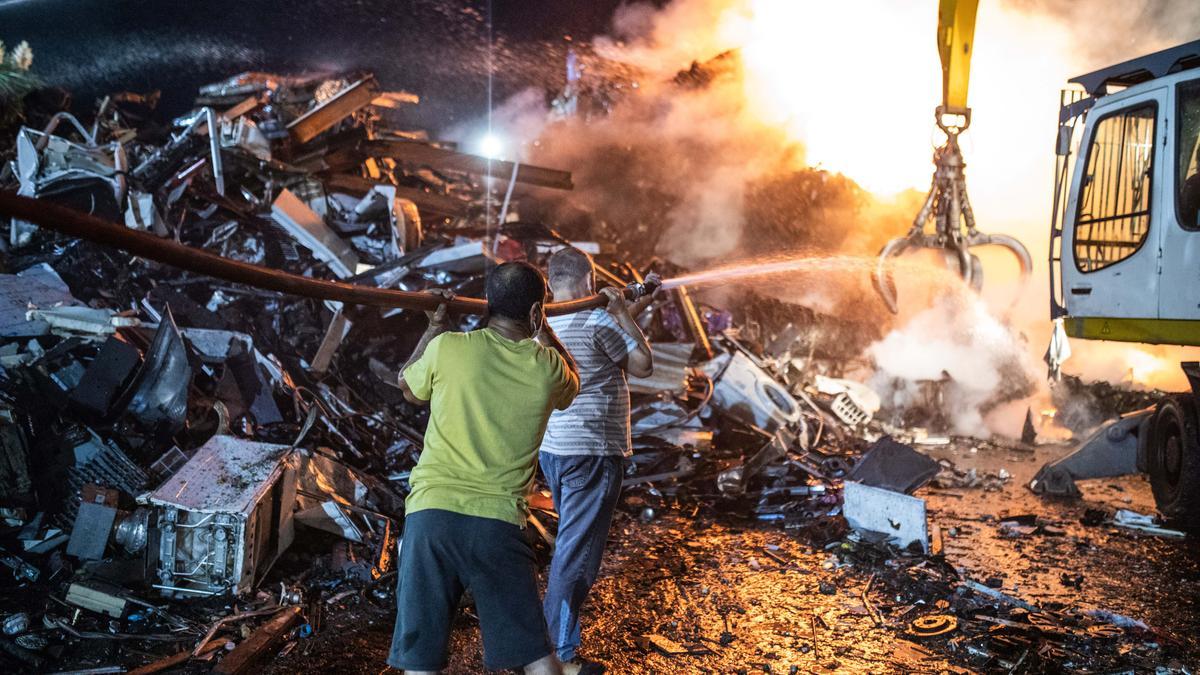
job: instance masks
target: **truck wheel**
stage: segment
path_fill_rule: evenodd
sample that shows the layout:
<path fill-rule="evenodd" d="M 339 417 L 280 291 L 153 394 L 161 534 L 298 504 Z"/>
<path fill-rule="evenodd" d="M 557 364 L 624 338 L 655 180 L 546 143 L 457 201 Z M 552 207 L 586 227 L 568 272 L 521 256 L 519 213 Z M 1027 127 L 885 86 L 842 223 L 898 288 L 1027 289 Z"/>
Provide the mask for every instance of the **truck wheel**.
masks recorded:
<path fill-rule="evenodd" d="M 1180 395 L 1166 398 L 1159 403 L 1153 422 L 1152 434 L 1147 454 L 1147 466 L 1153 493 L 1160 513 L 1175 525 L 1190 530 L 1200 530 L 1200 439 L 1197 435 L 1198 428 L 1196 406 L 1189 396 Z"/>

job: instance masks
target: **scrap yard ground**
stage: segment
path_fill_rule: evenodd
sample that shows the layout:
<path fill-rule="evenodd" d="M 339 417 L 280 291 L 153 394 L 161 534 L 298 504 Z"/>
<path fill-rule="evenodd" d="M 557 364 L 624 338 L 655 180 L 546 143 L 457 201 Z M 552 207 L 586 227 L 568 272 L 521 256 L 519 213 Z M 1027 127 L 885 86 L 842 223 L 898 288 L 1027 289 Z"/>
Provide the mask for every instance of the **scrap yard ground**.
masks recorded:
<path fill-rule="evenodd" d="M 936 602 L 955 599 L 910 580 L 907 569 L 920 561 L 872 562 L 838 546 L 828 549 L 808 535 L 760 525 L 728 513 L 691 518 L 687 507 L 645 523 L 626 508 L 615 523 L 600 579 L 587 606 L 584 639 L 590 657 L 608 664 L 612 673 L 861 672 L 888 673 L 993 672 L 1010 670 L 985 652 L 966 649 L 993 626 L 983 621 L 959 621 L 973 638 L 964 640 L 962 630 L 931 638 L 916 637 L 908 630 L 912 618 L 938 612 Z M 999 578 L 1002 592 L 1046 609 L 1098 609 L 1141 620 L 1154 631 L 1128 643 L 1112 661 L 1071 663 L 1083 672 L 1154 672 L 1154 663 L 1194 669 L 1200 664 L 1200 555 L 1196 541 L 1152 536 L 1082 522 L 1088 509 L 1153 510 L 1153 499 L 1145 478 L 1138 476 L 1083 481 L 1081 501 L 1048 501 L 1032 495 L 1024 486 L 1043 462 L 1065 453 L 1062 445 L 1041 446 L 1034 452 L 1014 452 L 965 444 L 933 453 L 954 459 L 959 468 L 1007 469 L 1014 477 L 998 491 L 926 488 L 916 493 L 929 501 L 930 518 L 944 533 L 944 561 L 976 581 Z M 324 632 L 271 665 L 270 673 L 313 672 L 336 668 L 358 673 L 379 673 L 391 636 L 391 614 L 358 604 L 325 627 Z M 456 625 L 450 674 L 483 671 L 477 623 L 468 609 Z M 1005 536 L 1002 518 L 1035 514 L 1043 532 Z M 645 643 L 644 635 L 658 635 L 702 653 L 668 655 Z M 869 602 L 882 613 L 883 625 L 876 625 L 863 603 L 863 591 L 875 576 Z M 1047 642 L 1033 641 L 1027 647 L 1030 662 Z M 722 644 L 721 636 L 727 629 L 733 639 Z M 881 580 L 894 592 L 881 591 Z"/>

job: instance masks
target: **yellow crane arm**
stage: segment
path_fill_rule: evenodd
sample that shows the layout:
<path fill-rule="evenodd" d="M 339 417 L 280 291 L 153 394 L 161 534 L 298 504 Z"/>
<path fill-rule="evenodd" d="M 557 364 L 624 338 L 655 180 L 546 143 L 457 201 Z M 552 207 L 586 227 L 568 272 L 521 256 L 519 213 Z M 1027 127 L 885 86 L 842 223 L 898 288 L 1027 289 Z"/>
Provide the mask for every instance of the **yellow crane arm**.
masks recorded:
<path fill-rule="evenodd" d="M 943 113 L 966 114 L 970 64 L 978 0 L 940 0 L 939 5 L 937 38 L 943 76 Z"/>

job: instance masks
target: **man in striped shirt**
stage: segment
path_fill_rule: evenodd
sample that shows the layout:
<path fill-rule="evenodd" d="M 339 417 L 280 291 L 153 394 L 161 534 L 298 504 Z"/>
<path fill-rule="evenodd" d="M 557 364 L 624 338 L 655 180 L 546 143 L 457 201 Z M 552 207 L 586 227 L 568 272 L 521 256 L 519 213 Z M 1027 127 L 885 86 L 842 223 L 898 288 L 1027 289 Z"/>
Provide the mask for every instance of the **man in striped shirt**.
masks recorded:
<path fill-rule="evenodd" d="M 651 302 L 649 296 L 629 305 L 619 289 L 608 287 L 600 291 L 608 300 L 608 307 L 548 319 L 553 330 L 576 361 L 580 380 L 579 394 L 569 408 L 552 413 L 541 445 L 540 462 L 559 514 L 559 528 L 543 606 L 551 641 L 568 674 L 579 672 L 588 663 L 576 654 L 580 641 L 580 608 L 596 578 L 622 481 L 624 458 L 631 454 L 630 441 L 629 394 L 625 373 L 644 378 L 654 370 L 650 346 L 634 318 Z M 555 303 L 593 295 L 595 284 L 592 259 L 575 248 L 565 248 L 550 256 L 549 280 Z"/>

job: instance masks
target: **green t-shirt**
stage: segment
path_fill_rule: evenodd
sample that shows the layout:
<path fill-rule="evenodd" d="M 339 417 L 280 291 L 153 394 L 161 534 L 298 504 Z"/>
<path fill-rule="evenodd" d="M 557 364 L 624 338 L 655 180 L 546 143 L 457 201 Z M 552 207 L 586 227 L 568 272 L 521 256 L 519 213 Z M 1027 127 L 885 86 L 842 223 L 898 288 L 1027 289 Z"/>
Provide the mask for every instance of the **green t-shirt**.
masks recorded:
<path fill-rule="evenodd" d="M 567 408 L 578 392 L 579 382 L 560 354 L 531 339 L 512 341 L 487 328 L 465 333 L 447 332 L 430 341 L 422 357 L 405 369 L 403 378 L 416 397 L 430 402 L 431 411 L 422 454 L 410 477 L 411 492 L 405 503 L 408 514 L 427 509 L 441 509 L 467 515 L 499 519 L 523 527 L 528 516 L 526 497 L 533 482 L 537 455 L 550 412 Z"/>

